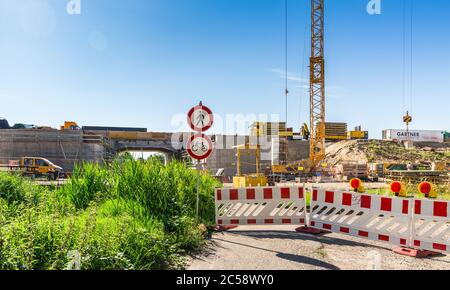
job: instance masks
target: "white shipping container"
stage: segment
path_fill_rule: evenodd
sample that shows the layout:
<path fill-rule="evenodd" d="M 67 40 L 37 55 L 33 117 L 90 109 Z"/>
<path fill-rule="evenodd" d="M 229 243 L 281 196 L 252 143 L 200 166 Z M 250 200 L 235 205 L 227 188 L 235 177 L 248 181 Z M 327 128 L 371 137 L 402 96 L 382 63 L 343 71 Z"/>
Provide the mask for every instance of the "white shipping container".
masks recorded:
<path fill-rule="evenodd" d="M 402 141 L 406 141 L 410 140 L 414 142 L 435 142 L 444 143 L 444 131 L 422 130 L 408 130 L 410 131 L 404 130 L 390 129 L 383 131 L 383 139 L 385 140 Z"/>

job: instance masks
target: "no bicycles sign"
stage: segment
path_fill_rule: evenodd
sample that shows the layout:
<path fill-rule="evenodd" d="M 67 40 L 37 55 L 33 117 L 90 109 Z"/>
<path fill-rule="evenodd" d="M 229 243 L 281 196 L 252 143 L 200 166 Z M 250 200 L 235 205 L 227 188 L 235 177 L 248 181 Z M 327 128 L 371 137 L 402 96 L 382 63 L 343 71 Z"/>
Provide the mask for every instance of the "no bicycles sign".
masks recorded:
<path fill-rule="evenodd" d="M 206 159 L 211 155 L 212 151 L 212 147 L 213 147 L 211 139 L 207 136 L 203 134 L 199 134 L 197 135 L 193 135 L 190 139 L 187 144 L 187 150 L 189 154 L 192 158 L 200 161 Z"/>
<path fill-rule="evenodd" d="M 211 139 L 202 133 L 211 128 L 214 122 L 214 116 L 211 110 L 200 102 L 198 106 L 193 107 L 188 113 L 187 117 L 189 126 L 193 130 L 198 132 L 190 138 L 187 143 L 187 150 L 189 155 L 194 159 L 200 161 L 208 158 L 211 154 L 213 149 L 213 145 Z"/>

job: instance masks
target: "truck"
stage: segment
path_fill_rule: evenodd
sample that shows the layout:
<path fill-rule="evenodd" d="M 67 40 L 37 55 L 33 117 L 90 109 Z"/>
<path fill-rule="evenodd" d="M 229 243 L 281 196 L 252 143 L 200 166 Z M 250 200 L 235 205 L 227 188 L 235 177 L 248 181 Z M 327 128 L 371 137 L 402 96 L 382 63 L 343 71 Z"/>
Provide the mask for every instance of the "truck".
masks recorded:
<path fill-rule="evenodd" d="M 39 157 L 24 157 L 19 160 L 10 160 L 7 166 L 3 166 L 3 169 L 10 172 L 16 172 L 21 174 L 25 176 L 29 176 L 33 178 L 40 177 L 45 177 L 50 180 L 56 180 L 60 178 L 63 173 L 63 168 L 54 164 L 47 159 Z"/>

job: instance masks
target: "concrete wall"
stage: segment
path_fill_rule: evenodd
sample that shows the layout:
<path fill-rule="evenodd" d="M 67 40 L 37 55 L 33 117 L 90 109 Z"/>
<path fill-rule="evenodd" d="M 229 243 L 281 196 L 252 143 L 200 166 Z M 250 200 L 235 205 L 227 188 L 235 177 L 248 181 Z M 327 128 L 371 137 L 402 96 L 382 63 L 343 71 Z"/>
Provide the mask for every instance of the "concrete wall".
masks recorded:
<path fill-rule="evenodd" d="M 292 141 L 288 141 L 288 162 L 294 162 L 309 158 L 309 150 L 310 146 L 309 145 L 309 141 L 298 140 L 294 140 Z"/>
<path fill-rule="evenodd" d="M 249 142 L 249 136 L 227 136 L 219 135 L 215 137 L 216 141 L 215 145 L 215 149 L 212 154 L 207 163 L 209 170 L 214 174 L 221 168 L 225 169 L 224 176 L 229 178 L 237 175 L 237 160 L 236 156 L 237 150 L 232 147 Z M 288 163 L 302 160 L 309 157 L 309 142 L 296 140 L 287 142 L 288 148 Z M 261 172 L 270 172 L 272 163 L 271 156 L 272 145 L 271 138 L 270 138 L 262 142 L 262 150 L 264 155 L 261 161 Z M 248 155 L 243 153 L 241 160 L 242 174 L 251 174 L 256 172 L 256 155 L 254 150 L 250 150 Z"/>
<path fill-rule="evenodd" d="M 85 161 L 102 162 L 104 154 L 104 148 L 101 144 L 87 143 L 83 143 L 83 136 L 81 131 L 36 130 L 0 130 L 0 164 L 8 164 L 8 160 L 17 160 L 23 157 L 40 157 L 45 158 L 58 165 L 64 168 L 64 170 L 69 172 L 73 170 L 75 164 Z"/>

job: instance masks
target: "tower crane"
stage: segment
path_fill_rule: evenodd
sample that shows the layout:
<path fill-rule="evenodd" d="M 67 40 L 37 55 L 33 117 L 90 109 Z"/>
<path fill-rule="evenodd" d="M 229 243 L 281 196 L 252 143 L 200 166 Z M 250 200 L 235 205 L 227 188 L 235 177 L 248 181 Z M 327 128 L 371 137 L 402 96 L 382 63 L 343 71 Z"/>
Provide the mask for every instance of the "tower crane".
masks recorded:
<path fill-rule="evenodd" d="M 310 169 L 312 172 L 325 157 L 325 70 L 324 47 L 324 0 L 311 0 L 311 45 L 310 68 Z"/>

